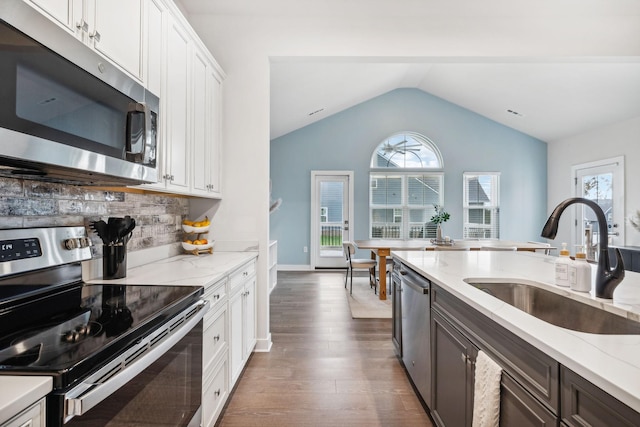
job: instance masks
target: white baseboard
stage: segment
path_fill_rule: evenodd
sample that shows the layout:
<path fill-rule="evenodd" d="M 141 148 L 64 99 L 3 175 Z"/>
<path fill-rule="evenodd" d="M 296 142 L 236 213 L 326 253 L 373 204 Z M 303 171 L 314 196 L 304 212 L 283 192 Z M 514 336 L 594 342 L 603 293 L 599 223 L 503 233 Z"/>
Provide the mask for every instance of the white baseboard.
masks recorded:
<path fill-rule="evenodd" d="M 269 352 L 272 346 L 271 333 L 269 333 L 266 339 L 257 339 L 256 344 L 254 350 L 254 352 Z"/>
<path fill-rule="evenodd" d="M 312 269 L 310 265 L 288 265 L 278 264 L 277 266 L 277 270 L 280 271 L 312 271 Z"/>

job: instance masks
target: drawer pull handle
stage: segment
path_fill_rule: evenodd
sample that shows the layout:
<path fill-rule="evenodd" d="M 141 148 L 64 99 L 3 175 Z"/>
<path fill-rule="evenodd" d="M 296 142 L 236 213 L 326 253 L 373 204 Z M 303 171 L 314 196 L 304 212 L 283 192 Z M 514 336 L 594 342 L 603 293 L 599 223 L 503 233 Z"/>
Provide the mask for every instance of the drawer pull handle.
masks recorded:
<path fill-rule="evenodd" d="M 218 294 L 216 294 L 213 296 L 215 300 L 216 300 L 220 299 L 220 295 Z"/>
<path fill-rule="evenodd" d="M 221 390 L 219 389 L 214 392 L 214 393 L 216 397 L 219 397 L 221 393 Z"/>
<path fill-rule="evenodd" d="M 219 334 L 213 338 L 214 340 L 214 342 L 216 342 L 220 340 L 220 334 Z"/>

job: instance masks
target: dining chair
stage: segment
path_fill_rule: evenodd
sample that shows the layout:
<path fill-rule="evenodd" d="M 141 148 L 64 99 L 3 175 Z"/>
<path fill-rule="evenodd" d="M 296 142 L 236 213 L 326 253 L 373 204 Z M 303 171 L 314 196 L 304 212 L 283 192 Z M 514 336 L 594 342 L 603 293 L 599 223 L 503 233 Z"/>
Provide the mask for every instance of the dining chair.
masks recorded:
<path fill-rule="evenodd" d="M 551 249 L 551 244 L 546 242 L 530 241 L 527 242 L 529 243 L 536 244 L 545 246 L 547 248 L 541 249 L 536 249 L 535 252 L 536 252 L 540 251 L 546 255 L 550 255 Z"/>
<path fill-rule="evenodd" d="M 373 259 L 369 259 L 351 258 L 355 253 L 355 245 L 351 242 L 347 241 L 343 241 L 343 250 L 345 255 L 347 266 L 347 270 L 345 280 L 345 289 L 350 276 L 350 294 L 352 294 L 353 282 L 353 269 L 367 269 L 369 272 L 370 286 L 374 288 L 374 292 L 376 289 L 376 272 L 375 272 L 377 261 Z"/>
<path fill-rule="evenodd" d="M 481 246 L 480 250 L 483 251 L 517 251 L 517 247 L 515 246 Z"/>

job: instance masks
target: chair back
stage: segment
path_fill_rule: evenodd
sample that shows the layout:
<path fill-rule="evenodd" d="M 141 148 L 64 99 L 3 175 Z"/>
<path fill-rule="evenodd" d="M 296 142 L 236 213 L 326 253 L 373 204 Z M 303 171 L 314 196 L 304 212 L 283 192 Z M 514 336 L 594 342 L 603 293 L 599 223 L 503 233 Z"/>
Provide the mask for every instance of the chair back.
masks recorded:
<path fill-rule="evenodd" d="M 350 264 L 351 264 L 351 255 L 355 253 L 355 246 L 352 242 L 348 241 L 343 241 L 343 251 L 345 255 L 346 262 Z"/>

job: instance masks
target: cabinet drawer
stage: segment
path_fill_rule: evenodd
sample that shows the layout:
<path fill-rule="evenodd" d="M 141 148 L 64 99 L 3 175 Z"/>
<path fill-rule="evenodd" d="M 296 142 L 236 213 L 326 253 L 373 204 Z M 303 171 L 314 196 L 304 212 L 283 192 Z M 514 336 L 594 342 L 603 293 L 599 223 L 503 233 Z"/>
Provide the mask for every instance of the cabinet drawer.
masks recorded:
<path fill-rule="evenodd" d="M 255 264 L 256 264 L 255 260 L 252 260 L 230 275 L 229 279 L 230 283 L 230 294 L 237 287 L 243 284 L 250 277 L 255 274 L 256 270 Z"/>
<path fill-rule="evenodd" d="M 44 427 L 45 423 L 44 419 L 45 415 L 45 399 L 41 400 L 25 410 L 9 421 L 0 427 Z"/>
<path fill-rule="evenodd" d="M 500 416 L 500 425 L 505 426 L 532 427 L 549 427 L 557 425 L 557 417 L 544 406 L 534 398 L 519 384 L 507 374 L 503 372 L 501 383 Z"/>
<path fill-rule="evenodd" d="M 205 383 L 203 389 L 202 407 L 203 411 L 203 421 L 202 425 L 206 427 L 213 427 L 229 394 L 228 385 L 228 366 L 227 359 L 224 358 L 216 367 L 212 376 L 205 379 Z"/>
<path fill-rule="evenodd" d="M 595 427 L 624 426 L 640 426 L 640 414 L 572 371 L 562 365 L 561 370 L 561 395 L 562 419 L 563 425 L 584 427 L 589 426 Z"/>
<path fill-rule="evenodd" d="M 550 410 L 555 414 L 559 414 L 559 404 L 560 400 L 558 387 L 559 377 L 559 364 L 555 360 L 482 314 L 461 301 L 435 284 L 432 288 L 432 307 L 445 315 L 481 349 L 487 352 L 498 364 Z"/>
<path fill-rule="evenodd" d="M 227 311 L 226 308 L 206 316 L 204 322 L 203 345 L 203 370 L 205 377 L 212 366 L 213 361 L 217 358 L 218 354 L 224 349 L 227 344 Z"/>
<path fill-rule="evenodd" d="M 226 297 L 226 280 L 222 280 L 210 286 L 206 287 L 204 293 L 202 297 L 210 303 L 210 307 L 209 312 L 213 312 L 223 305 Z"/>

